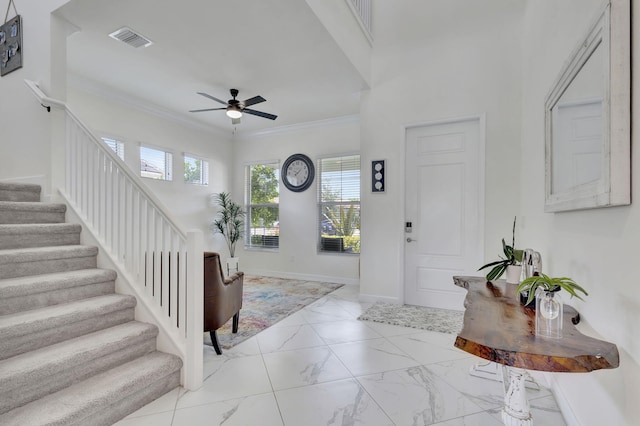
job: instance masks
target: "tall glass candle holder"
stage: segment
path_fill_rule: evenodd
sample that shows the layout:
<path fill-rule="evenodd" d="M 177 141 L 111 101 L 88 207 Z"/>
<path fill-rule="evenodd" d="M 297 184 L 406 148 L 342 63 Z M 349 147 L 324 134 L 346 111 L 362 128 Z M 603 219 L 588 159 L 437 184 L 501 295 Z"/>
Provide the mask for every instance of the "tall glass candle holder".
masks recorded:
<path fill-rule="evenodd" d="M 551 338 L 562 338 L 563 312 L 563 303 L 559 290 L 553 291 L 546 291 L 540 290 L 536 296 L 536 335 Z"/>

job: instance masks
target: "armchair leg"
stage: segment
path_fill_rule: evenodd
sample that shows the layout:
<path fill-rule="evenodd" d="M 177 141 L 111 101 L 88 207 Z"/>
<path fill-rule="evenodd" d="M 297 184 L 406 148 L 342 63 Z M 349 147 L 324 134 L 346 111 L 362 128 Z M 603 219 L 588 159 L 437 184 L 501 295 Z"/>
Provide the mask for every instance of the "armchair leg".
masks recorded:
<path fill-rule="evenodd" d="M 232 333 L 237 333 L 238 329 L 239 321 L 239 311 L 233 316 L 232 329 Z"/>
<path fill-rule="evenodd" d="M 211 330 L 213 331 L 210 331 L 210 335 L 213 346 L 218 356 L 222 354 L 217 337 L 216 331 L 215 330 Z"/>

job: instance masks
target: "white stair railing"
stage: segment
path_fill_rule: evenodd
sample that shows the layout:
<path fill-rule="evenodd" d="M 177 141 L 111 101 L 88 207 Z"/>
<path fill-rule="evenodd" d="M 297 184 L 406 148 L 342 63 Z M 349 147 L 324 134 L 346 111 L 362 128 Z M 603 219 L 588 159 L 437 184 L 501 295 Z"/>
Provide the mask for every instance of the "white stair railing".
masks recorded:
<path fill-rule="evenodd" d="M 34 82 L 25 82 L 44 105 L 64 109 L 66 118 L 66 177 L 63 195 L 107 251 L 133 289 L 139 301 L 143 303 L 180 353 L 184 363 L 183 387 L 196 390 L 202 383 L 203 295 L 203 237 L 201 231 L 184 232 L 168 211 L 146 186 L 110 148 L 95 136 L 90 131 L 64 103 L 46 97 Z"/>
<path fill-rule="evenodd" d="M 372 39 L 372 4 L 371 0 L 346 0 L 353 13 L 356 17 L 363 31 L 371 43 Z"/>

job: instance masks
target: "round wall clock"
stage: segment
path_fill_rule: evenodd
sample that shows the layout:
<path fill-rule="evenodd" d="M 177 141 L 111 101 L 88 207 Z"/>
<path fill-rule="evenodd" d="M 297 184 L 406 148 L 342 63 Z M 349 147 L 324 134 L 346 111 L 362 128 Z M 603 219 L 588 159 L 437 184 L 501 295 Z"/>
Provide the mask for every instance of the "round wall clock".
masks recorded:
<path fill-rule="evenodd" d="M 309 188 L 313 181 L 315 172 L 313 161 L 307 156 L 303 154 L 293 154 L 284 162 L 281 173 L 284 185 L 290 190 L 296 192 L 301 192 Z"/>

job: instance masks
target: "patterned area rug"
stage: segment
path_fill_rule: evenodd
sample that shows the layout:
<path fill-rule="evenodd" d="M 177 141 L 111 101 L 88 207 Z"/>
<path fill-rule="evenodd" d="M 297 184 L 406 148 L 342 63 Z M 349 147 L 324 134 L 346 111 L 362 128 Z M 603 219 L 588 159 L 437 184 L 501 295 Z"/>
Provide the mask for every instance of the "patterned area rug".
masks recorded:
<path fill-rule="evenodd" d="M 216 331 L 221 348 L 228 349 L 242 342 L 331 292 L 343 286 L 342 284 L 285 279 L 245 275 L 243 283 L 243 306 L 240 312 L 240 318 L 238 330 L 236 334 L 231 333 L 232 320 Z M 204 343 L 211 346 L 210 333 L 205 332 Z"/>
<path fill-rule="evenodd" d="M 463 318 L 463 312 L 459 311 L 447 310 L 408 305 L 401 305 L 378 302 L 363 313 L 358 319 L 363 320 L 415 328 L 451 334 L 458 334 L 462 328 Z"/>

